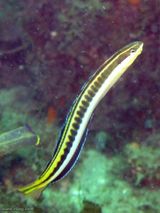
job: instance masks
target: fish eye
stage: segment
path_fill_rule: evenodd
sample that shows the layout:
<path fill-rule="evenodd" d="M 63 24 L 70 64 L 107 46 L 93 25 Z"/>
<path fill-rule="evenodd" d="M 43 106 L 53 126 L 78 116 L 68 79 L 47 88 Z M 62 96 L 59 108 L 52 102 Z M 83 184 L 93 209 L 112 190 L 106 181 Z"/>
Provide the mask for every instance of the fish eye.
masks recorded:
<path fill-rule="evenodd" d="M 137 50 L 133 48 L 130 50 L 130 54 L 137 52 L 135 51 Z"/>

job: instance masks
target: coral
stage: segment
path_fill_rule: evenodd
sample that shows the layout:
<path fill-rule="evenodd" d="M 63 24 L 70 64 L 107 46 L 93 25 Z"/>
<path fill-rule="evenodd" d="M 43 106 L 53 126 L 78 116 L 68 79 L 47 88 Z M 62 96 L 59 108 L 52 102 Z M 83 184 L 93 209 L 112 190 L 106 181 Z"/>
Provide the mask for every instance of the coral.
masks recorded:
<path fill-rule="evenodd" d="M 88 201 L 83 201 L 83 208 L 81 212 L 79 213 L 101 213 L 102 211 L 101 212 L 101 207 L 98 205 L 92 202 Z"/>
<path fill-rule="evenodd" d="M 44 191 L 40 199 L 41 200 L 34 200 L 30 198 L 25 198 L 21 195 L 9 196 L 5 197 L 4 193 L 0 193 L 0 198 L 4 201 L 2 207 L 3 208 L 7 206 L 6 202 L 11 203 L 11 207 L 20 198 L 20 206 L 23 210 L 23 208 L 29 208 L 33 210 L 33 212 L 37 210 L 42 211 L 48 212 L 53 208 L 53 212 L 68 213 L 77 213 L 85 211 L 85 202 L 93 203 L 101 208 L 103 213 L 117 212 L 118 213 L 131 212 L 135 213 L 140 212 L 140 213 L 151 212 L 159 212 L 159 207 L 158 203 L 159 201 L 158 190 L 151 193 L 149 189 L 138 189 L 134 188 L 123 179 L 122 178 L 122 172 L 125 167 L 124 162 L 126 161 L 126 157 L 121 155 L 107 157 L 93 150 L 89 150 L 85 152 L 83 159 L 70 175 L 60 182 L 52 184 Z M 5 185 L 9 187 L 8 189 L 13 190 L 13 186 L 8 186 L 9 185 L 13 183 L 6 180 Z M 19 207 L 19 205 L 15 206 Z M 101 210 L 97 210 L 98 212 Z M 24 172 L 23 175 L 24 178 Z"/>
<path fill-rule="evenodd" d="M 150 146 L 143 145 L 139 145 L 135 143 L 131 143 L 131 144 L 126 145 L 125 150 L 126 157 L 129 165 L 128 164 L 129 167 L 127 171 L 128 179 L 136 186 L 154 188 L 160 187 L 160 169 L 159 164 L 160 166 L 160 160 L 159 156 L 160 152 L 159 149 L 156 149 L 150 145 Z"/>
<path fill-rule="evenodd" d="M 135 213 L 159 213 L 159 161 L 158 155 L 159 141 L 160 100 L 159 85 L 160 77 L 159 73 L 160 67 L 159 59 L 160 33 L 160 9 L 158 0 L 149 1 L 127 0 L 111 0 L 89 0 L 77 1 L 41 0 L 37 1 L 33 0 L 22 1 L 12 0 L 0 0 L 0 7 L 0 132 L 5 132 L 23 125 L 28 122 L 41 138 L 41 146 L 18 150 L 12 155 L 8 155 L 1 160 L 1 169 L 0 176 L 1 186 L 0 193 L 1 209 L 10 207 L 27 208 L 31 212 L 48 212 L 52 209 L 57 213 L 76 212 L 85 211 L 85 201 L 95 204 L 101 208 L 103 213 L 115 212 L 120 213 L 130 212 Z M 96 111 L 89 128 L 91 130 L 88 138 L 87 147 L 79 163 L 71 174 L 59 183 L 51 184 L 45 191 L 39 201 L 27 198 L 13 192 L 18 184 L 23 185 L 34 179 L 41 173 L 52 156 L 55 142 L 59 128 L 63 123 L 64 118 L 74 99 L 79 92 L 81 87 L 94 72 L 95 69 L 115 51 L 132 40 L 143 40 L 145 47 L 142 56 L 124 77 L 100 104 Z M 91 147 L 98 150 L 99 151 L 91 151 Z M 136 141 L 132 144 L 127 143 L 131 141 Z"/>

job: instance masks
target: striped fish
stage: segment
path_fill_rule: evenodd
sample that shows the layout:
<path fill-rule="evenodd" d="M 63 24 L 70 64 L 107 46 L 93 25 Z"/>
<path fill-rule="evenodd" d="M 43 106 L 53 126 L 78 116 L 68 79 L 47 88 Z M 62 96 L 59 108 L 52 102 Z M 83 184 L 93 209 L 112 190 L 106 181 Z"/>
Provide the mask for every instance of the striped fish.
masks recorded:
<path fill-rule="evenodd" d="M 139 41 L 130 44 L 124 47 L 118 51 L 101 65 L 97 71 L 88 81 L 83 87 L 79 95 L 76 99 L 67 117 L 66 122 L 62 130 L 56 147 L 54 152 L 53 157 L 40 177 L 32 183 L 26 186 L 19 188 L 18 190 L 26 195 L 28 195 L 38 190 L 42 190 L 51 182 L 55 182 L 59 180 L 65 176 L 73 167 L 77 160 L 85 140 L 81 140 L 86 130 L 87 125 L 95 108 L 100 101 L 121 76 L 134 61 L 137 57 L 142 51 L 143 47 L 143 43 Z"/>

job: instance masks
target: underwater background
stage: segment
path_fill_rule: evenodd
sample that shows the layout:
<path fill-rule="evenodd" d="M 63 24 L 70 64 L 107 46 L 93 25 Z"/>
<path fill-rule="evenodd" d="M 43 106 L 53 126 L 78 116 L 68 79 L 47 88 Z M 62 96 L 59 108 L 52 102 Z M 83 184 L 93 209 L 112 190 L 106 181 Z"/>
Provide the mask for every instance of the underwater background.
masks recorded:
<path fill-rule="evenodd" d="M 160 0 L 38 0 L 0 0 L 0 212 L 18 212 L 84 213 L 160 213 L 160 67 Z M 141 55 L 95 109 L 94 115 L 88 127 L 89 131 L 80 157 L 72 171 L 63 179 L 58 182 L 49 184 L 39 198 L 27 197 L 20 193 L 16 189 L 33 181 L 41 174 L 52 157 L 57 139 L 66 117 L 68 111 L 80 91 L 82 86 L 101 64 L 116 51 L 132 41 L 144 41 L 144 49 Z M 36 141 L 40 136 L 40 141 Z"/>

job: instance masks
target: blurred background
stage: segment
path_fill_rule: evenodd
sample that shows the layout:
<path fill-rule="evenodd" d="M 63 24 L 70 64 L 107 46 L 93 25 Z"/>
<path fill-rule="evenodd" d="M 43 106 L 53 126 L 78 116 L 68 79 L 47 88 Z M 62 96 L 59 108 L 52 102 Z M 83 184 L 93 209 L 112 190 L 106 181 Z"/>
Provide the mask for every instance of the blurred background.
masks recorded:
<path fill-rule="evenodd" d="M 11 151 L 6 154 L 2 151 L 0 143 L 0 211 L 7 211 L 10 207 L 13 213 L 25 209 L 29 212 L 78 213 L 98 212 L 109 213 L 115 212 L 120 213 L 160 213 L 160 95 L 160 0 L 154 0 L 41 0 L 37 1 L 33 0 L 0 0 L 0 134 L 28 124 L 34 132 L 40 136 L 41 142 L 37 147 L 34 143 L 23 146 L 23 142 L 15 144 L 15 149 L 10 149 L 11 144 L 7 143 L 5 148 Z M 41 173 L 52 156 L 57 137 L 64 122 L 66 115 L 85 82 L 107 58 L 126 44 L 138 40 L 144 42 L 144 50 L 134 64 L 118 82 L 96 108 L 94 115 L 88 127 L 89 131 L 84 149 L 76 166 L 67 177 L 57 183 L 50 185 L 39 199 L 26 198 L 15 191 L 17 187 L 31 182 Z"/>

